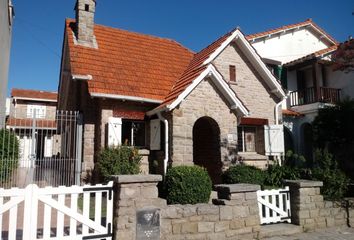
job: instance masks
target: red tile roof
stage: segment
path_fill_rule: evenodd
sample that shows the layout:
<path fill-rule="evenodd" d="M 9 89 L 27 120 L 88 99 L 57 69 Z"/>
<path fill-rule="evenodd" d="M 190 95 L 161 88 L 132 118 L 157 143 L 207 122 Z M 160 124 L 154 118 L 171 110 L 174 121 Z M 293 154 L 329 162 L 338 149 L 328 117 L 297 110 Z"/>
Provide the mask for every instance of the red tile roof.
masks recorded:
<path fill-rule="evenodd" d="M 282 112 L 283 115 L 298 117 L 298 116 L 302 116 L 304 115 L 300 113 L 292 110 L 287 109 L 283 109 Z"/>
<path fill-rule="evenodd" d="M 284 64 L 286 66 L 293 65 L 304 61 L 307 60 L 315 58 L 320 57 L 323 55 L 328 54 L 337 50 L 338 46 L 339 45 L 335 45 L 324 49 L 319 50 L 313 53 L 309 54 L 305 56 L 294 60 Z"/>
<path fill-rule="evenodd" d="M 99 25 L 94 25 L 94 32 L 98 45 L 98 49 L 81 46 L 74 43 L 73 34 L 73 30 L 75 26 L 74 20 L 66 20 L 66 32 L 68 39 L 70 59 L 72 74 L 85 75 L 92 75 L 92 80 L 88 80 L 88 88 L 90 93 L 95 93 L 112 94 L 153 99 L 162 101 L 170 91 L 176 80 L 180 77 L 187 67 L 194 55 L 194 53 L 173 40 L 155 37 Z"/>
<path fill-rule="evenodd" d="M 192 82 L 196 78 L 208 67 L 202 63 L 207 60 L 212 53 L 216 51 L 227 38 L 232 35 L 232 33 L 237 29 L 234 29 L 221 37 L 194 55 L 193 59 L 190 62 L 187 68 L 183 73 L 165 99 L 162 105 L 167 105 L 175 100 Z"/>
<path fill-rule="evenodd" d="M 313 22 L 311 18 L 303 22 L 293 24 L 282 26 L 278 28 L 272 29 L 258 33 L 248 35 L 248 36 L 245 37 L 249 40 L 250 40 L 262 37 L 280 32 L 284 30 L 290 29 L 298 27 L 306 26 L 307 25 L 311 25 L 324 35 L 334 43 L 337 44 L 339 43 L 331 36 L 321 28 L 315 23 Z"/>
<path fill-rule="evenodd" d="M 12 88 L 11 95 L 12 97 L 27 98 L 38 99 L 55 100 L 56 102 L 57 98 L 57 94 L 56 92 L 52 92 L 37 90 L 22 89 L 18 89 L 14 88 L 13 90 Z"/>
<path fill-rule="evenodd" d="M 33 119 L 25 119 L 13 118 L 11 117 L 7 119 L 6 125 L 11 127 L 24 128 L 32 128 L 33 126 Z M 56 129 L 57 128 L 57 124 L 55 120 L 36 119 L 36 128 L 52 129 Z"/>

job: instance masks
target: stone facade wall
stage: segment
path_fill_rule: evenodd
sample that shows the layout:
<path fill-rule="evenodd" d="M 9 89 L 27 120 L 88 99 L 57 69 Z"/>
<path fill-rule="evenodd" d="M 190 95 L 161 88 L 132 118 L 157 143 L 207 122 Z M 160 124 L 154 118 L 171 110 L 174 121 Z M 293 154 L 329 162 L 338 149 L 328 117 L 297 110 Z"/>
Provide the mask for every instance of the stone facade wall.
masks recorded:
<path fill-rule="evenodd" d="M 170 128 L 170 137 L 171 141 L 170 152 L 170 157 L 173 165 L 193 165 L 193 126 L 198 119 L 202 117 L 210 117 L 216 121 L 220 129 L 221 161 L 227 161 L 231 160 L 236 152 L 237 130 L 237 116 L 230 109 L 227 103 L 219 92 L 209 79 L 204 79 L 185 100 L 181 103 L 179 107 L 172 111 L 172 115 L 169 120 Z"/>
<path fill-rule="evenodd" d="M 156 185 L 158 181 L 162 180 L 161 175 L 133 175 L 129 176 L 118 176 L 114 178 L 117 184 L 115 196 L 114 231 L 115 234 L 114 239 L 136 239 L 137 231 L 137 220 L 136 215 L 138 210 L 153 209 L 158 209 L 160 217 L 160 239 L 252 239 L 258 237 L 260 226 L 256 193 L 260 186 L 255 185 L 242 184 L 228 185 L 220 185 L 218 188 L 218 199 L 215 199 L 213 204 L 179 205 L 167 205 L 165 200 L 158 198 L 158 194 Z"/>
<path fill-rule="evenodd" d="M 269 119 L 269 124 L 275 124 L 274 108 L 276 103 L 281 100 L 277 98 L 271 93 L 269 88 L 256 71 L 248 59 L 236 45 L 237 44 L 230 44 L 213 62 L 218 70 L 223 76 L 225 80 L 229 81 L 229 65 L 236 65 L 236 83 L 230 83 L 231 88 L 235 91 L 237 95 L 251 112 L 249 117 Z"/>
<path fill-rule="evenodd" d="M 339 226 L 346 226 L 348 225 L 354 227 L 354 210 L 353 206 L 354 200 L 347 200 L 340 202 L 325 201 L 319 190 L 323 185 L 323 183 L 317 181 L 297 180 L 289 181 L 291 180 L 285 182 L 290 187 L 291 217 L 292 223 L 302 226 L 306 230 L 311 230 L 321 228 Z"/>

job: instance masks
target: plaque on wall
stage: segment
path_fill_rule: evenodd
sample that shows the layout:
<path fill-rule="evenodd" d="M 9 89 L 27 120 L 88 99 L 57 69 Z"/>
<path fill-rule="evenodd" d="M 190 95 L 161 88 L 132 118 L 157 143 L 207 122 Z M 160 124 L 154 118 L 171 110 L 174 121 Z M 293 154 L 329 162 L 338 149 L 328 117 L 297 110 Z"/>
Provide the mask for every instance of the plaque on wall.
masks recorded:
<path fill-rule="evenodd" d="M 137 210 L 136 215 L 137 224 L 136 229 L 136 239 L 139 240 L 147 240 L 145 239 L 154 240 L 159 240 L 160 238 L 160 210 L 156 208 L 152 208 L 154 209 L 145 209 Z"/>

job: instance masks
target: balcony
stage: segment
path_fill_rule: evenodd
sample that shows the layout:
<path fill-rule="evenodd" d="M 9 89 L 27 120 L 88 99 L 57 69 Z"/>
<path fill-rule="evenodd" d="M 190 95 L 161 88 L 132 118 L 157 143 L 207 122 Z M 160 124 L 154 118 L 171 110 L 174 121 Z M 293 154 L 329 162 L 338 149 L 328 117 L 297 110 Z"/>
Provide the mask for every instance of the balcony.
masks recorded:
<path fill-rule="evenodd" d="M 318 92 L 315 87 L 312 87 L 301 90 L 294 91 L 290 93 L 290 107 L 304 105 L 318 102 L 327 103 L 331 103 L 333 104 L 339 101 L 340 101 L 340 89 L 324 87 L 320 87 Z"/>

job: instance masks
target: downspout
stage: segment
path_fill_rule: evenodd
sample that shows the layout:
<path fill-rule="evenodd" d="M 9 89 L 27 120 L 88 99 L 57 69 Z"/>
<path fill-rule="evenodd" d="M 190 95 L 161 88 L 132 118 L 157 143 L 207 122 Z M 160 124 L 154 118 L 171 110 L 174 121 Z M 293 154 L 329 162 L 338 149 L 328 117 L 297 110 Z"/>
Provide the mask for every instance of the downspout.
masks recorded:
<path fill-rule="evenodd" d="M 165 131 L 165 150 L 164 167 L 164 176 L 165 176 L 167 171 L 167 167 L 169 155 L 168 156 L 169 146 L 169 129 L 168 120 L 164 118 L 161 114 L 161 112 L 158 112 L 157 115 L 161 122 L 162 121 L 164 123 Z"/>
<path fill-rule="evenodd" d="M 288 93 L 287 95 L 283 97 L 283 98 L 280 102 L 275 105 L 275 124 L 278 125 L 279 125 L 279 108 L 282 104 L 288 97 Z"/>

